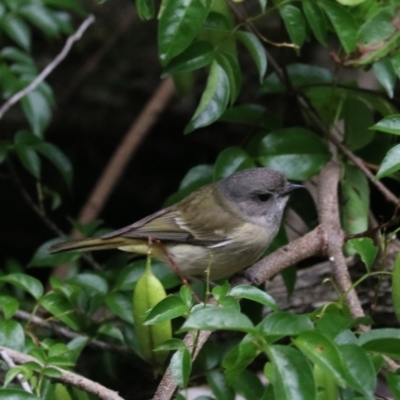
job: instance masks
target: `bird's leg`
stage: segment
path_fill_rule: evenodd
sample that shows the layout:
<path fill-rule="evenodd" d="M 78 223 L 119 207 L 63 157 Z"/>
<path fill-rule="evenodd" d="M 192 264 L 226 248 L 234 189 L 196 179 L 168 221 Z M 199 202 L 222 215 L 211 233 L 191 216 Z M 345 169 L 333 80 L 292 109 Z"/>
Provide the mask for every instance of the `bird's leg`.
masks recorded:
<path fill-rule="evenodd" d="M 149 241 L 149 246 L 153 242 L 162 250 L 168 259 L 175 272 L 176 272 L 178 276 L 181 280 L 183 284 L 189 288 L 194 298 L 197 303 L 201 303 L 201 301 L 199 298 L 195 293 L 187 280 L 182 273 L 180 269 L 173 259 L 172 258 L 165 247 L 160 240 L 149 237 L 148 239 Z"/>

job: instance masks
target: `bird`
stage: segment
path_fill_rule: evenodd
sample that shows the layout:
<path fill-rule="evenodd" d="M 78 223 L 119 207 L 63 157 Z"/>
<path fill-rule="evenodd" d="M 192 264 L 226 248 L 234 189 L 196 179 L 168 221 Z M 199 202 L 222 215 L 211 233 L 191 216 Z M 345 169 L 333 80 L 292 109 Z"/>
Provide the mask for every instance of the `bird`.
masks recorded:
<path fill-rule="evenodd" d="M 75 240 L 54 244 L 50 249 L 51 253 L 67 251 L 87 251 L 107 249 L 114 249 L 141 254 L 148 254 L 169 266 L 178 267 L 182 275 L 188 279 L 203 279 L 207 276 L 213 281 L 227 277 L 250 266 L 261 257 L 278 232 L 289 196 L 293 191 L 304 186 L 290 183 L 281 172 L 269 168 L 259 167 L 239 171 L 219 181 L 202 186 L 177 203 L 154 213 L 132 224 L 99 237 Z"/>

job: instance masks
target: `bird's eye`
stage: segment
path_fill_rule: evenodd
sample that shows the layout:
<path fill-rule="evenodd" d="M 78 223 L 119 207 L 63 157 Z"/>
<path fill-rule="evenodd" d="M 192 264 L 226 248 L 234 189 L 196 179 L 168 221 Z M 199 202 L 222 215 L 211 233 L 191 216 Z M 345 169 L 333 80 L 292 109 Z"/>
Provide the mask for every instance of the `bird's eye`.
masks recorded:
<path fill-rule="evenodd" d="M 268 193 L 259 193 L 261 194 L 257 194 L 257 199 L 261 202 L 267 202 L 272 196 L 272 194 Z"/>

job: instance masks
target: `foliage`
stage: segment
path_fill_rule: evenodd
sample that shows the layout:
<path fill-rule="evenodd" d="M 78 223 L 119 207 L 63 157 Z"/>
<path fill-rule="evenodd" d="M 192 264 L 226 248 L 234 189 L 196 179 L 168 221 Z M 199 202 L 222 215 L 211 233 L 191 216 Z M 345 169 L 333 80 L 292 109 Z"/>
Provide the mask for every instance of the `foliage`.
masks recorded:
<path fill-rule="evenodd" d="M 158 18 L 158 54 L 164 77 L 171 76 L 177 85 L 203 79 L 204 89 L 183 133 L 187 134 L 215 123 L 241 125 L 249 134 L 242 147 L 231 146 L 221 152 L 213 164 L 195 166 L 186 173 L 178 190 L 165 201 L 170 206 L 202 185 L 219 180 L 241 169 L 263 166 L 280 170 L 292 181 L 306 181 L 314 178 L 333 157 L 341 163 L 340 200 L 341 226 L 349 238 L 344 250 L 348 256 L 358 255 L 367 268 L 354 287 L 373 275 L 389 275 L 393 286 L 392 297 L 396 317 L 400 315 L 400 263 L 398 255 L 391 273 L 383 262 L 376 263 L 378 252 L 385 254 L 392 233 L 382 231 L 379 241 L 368 238 L 371 188 L 365 172 L 355 161 L 360 160 L 377 182 L 397 182 L 400 177 L 400 113 L 395 106 L 396 82 L 400 75 L 400 40 L 398 0 L 347 0 L 259 1 L 251 16 L 240 16 L 237 5 L 226 0 L 163 0 L 158 11 L 153 0 L 136 0 L 137 13 L 143 20 Z M 74 370 L 83 350 L 100 342 L 110 350 L 109 358 L 101 358 L 101 370 L 111 370 L 116 352 L 121 350 L 132 359 L 136 369 L 148 377 L 163 370 L 169 351 L 172 374 L 180 388 L 189 388 L 196 377 L 208 382 L 215 399 L 233 399 L 237 392 L 247 399 L 307 400 L 312 399 L 374 399 L 378 374 L 385 369 L 387 357 L 400 360 L 400 329 L 374 327 L 369 331 L 358 331 L 358 325 L 373 324 L 369 318 L 353 319 L 345 300 L 347 293 L 307 314 L 298 315 L 282 311 L 270 294 L 251 286 L 231 286 L 226 281 L 210 290 L 201 282 L 192 285 L 204 301 L 196 304 L 188 286 L 177 287 L 181 281 L 165 266 L 140 260 L 129 261 L 125 255 L 113 256 L 99 266 L 81 253 L 48 254 L 49 245 L 64 239 L 56 238 L 37 249 L 28 267 L 53 267 L 69 263 L 71 275 L 63 281 L 53 275 L 45 285 L 16 261 L 10 260 L 0 269 L 0 345 L 33 356 L 35 361 L 7 368 L 0 397 L 10 399 L 90 399 L 92 395 L 57 382 L 62 370 Z M 85 15 L 79 0 L 4 0 L 0 5 L 0 30 L 3 34 L 0 53 L 0 86 L 4 102 L 35 79 L 39 71 L 32 49 L 33 35 L 41 35 L 48 40 L 63 38 L 73 31 L 72 18 Z M 60 204 L 61 196 L 46 184 L 43 171 L 47 161 L 57 169 L 69 189 L 73 188 L 73 165 L 63 151 L 47 140 L 45 136 L 55 102 L 52 87 L 43 81 L 19 103 L 26 120 L 26 128 L 14 132 L 11 140 L 0 140 L 0 167 L 20 163 L 37 185 L 40 195 L 52 199 L 52 209 Z M 223 331 L 223 346 L 211 341 L 204 346 L 196 361 L 182 339 L 185 332 Z M 329 69 L 305 63 L 301 57 L 307 46 L 336 47 L 332 57 L 337 66 Z M 361 84 L 338 73 L 342 67 L 365 69 L 380 83 L 382 90 L 366 90 Z M 316 225 L 315 205 L 311 196 L 304 196 L 301 207 L 291 206 L 310 229 Z M 268 38 L 267 24 L 279 20 L 286 35 L 277 43 Z M 292 61 L 276 68 L 272 54 L 276 45 L 286 49 Z M 400 398 L 400 377 L 394 370 L 387 375 L 387 384 L 396 398 Z M 83 226 L 70 220 L 86 237 L 100 233 L 97 221 Z M 242 90 L 249 81 L 257 88 L 253 101 L 242 101 Z M 16 378 L 20 373 L 35 391 L 32 395 L 22 391 Z M 283 228 L 268 251 L 288 243 Z M 238 299 L 250 300 L 255 315 L 247 315 Z M 289 292 L 294 288 L 295 274 L 285 273 L 285 282 Z M 44 314 L 56 325 L 35 321 L 35 316 Z M 255 74 L 251 77 L 245 57 L 250 57 Z M 28 310 L 30 317 L 21 323 L 21 310 Z M 287 114 L 297 114 L 295 124 Z M 296 105 L 285 112 L 294 99 Z M 152 372 L 142 359 L 152 364 Z M 55 335 L 58 329 L 65 338 Z"/>

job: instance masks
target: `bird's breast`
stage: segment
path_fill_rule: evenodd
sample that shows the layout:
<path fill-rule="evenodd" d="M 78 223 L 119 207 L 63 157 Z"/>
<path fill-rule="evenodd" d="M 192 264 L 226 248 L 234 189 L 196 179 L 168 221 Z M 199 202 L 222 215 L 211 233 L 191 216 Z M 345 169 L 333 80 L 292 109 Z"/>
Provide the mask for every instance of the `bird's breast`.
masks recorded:
<path fill-rule="evenodd" d="M 167 250 L 185 276 L 189 278 L 206 276 L 206 271 L 209 267 L 211 281 L 229 276 L 251 265 L 258 259 L 269 244 L 271 240 L 270 236 L 264 228 L 250 223 L 245 223 L 241 227 L 234 230 L 225 240 L 209 246 L 204 246 L 185 244 L 168 245 Z"/>

